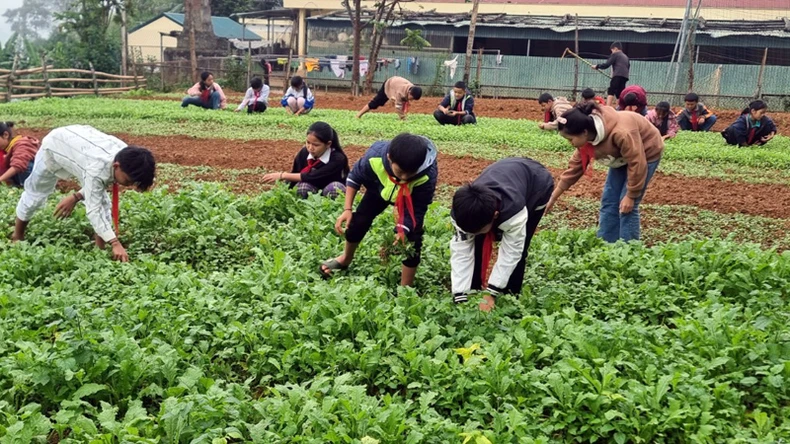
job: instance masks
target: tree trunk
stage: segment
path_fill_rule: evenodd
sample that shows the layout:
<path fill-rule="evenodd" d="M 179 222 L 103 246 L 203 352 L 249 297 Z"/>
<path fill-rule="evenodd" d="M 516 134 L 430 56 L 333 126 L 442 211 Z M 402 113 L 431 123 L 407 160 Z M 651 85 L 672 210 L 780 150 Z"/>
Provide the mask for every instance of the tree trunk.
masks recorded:
<path fill-rule="evenodd" d="M 463 81 L 468 85 L 470 76 L 472 60 L 472 55 L 475 31 L 480 0 L 474 0 L 470 23 L 468 38 L 465 61 Z"/>
<path fill-rule="evenodd" d="M 194 43 L 196 50 L 212 50 L 216 48 L 217 39 L 214 33 L 213 26 L 211 19 L 211 11 L 210 0 L 184 0 L 185 16 L 183 34 L 186 38 L 177 40 L 179 49 L 187 49 L 191 46 L 192 34 L 194 30 Z"/>
<path fill-rule="evenodd" d="M 385 0 L 380 3 L 376 14 L 373 35 L 371 41 L 371 50 L 369 58 L 370 67 L 366 77 L 364 89 L 365 94 L 370 94 L 372 91 L 372 85 L 375 74 L 378 70 L 378 65 L 377 60 L 387 29 L 392 24 L 394 10 L 400 0 L 391 0 L 391 4 L 387 4 Z"/>
<path fill-rule="evenodd" d="M 348 0 L 344 1 L 353 29 L 352 69 L 351 92 L 353 96 L 358 96 L 360 91 L 359 90 L 360 77 L 359 72 L 359 61 L 361 49 L 361 35 L 362 31 L 361 14 L 361 0 Z M 352 1 L 354 2 L 353 11 L 350 3 Z"/>

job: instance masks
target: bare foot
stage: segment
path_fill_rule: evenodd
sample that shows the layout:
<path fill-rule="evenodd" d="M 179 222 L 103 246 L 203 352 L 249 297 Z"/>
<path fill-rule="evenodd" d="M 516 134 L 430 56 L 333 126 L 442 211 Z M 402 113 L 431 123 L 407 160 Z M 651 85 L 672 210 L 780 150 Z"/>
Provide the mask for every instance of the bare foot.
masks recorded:
<path fill-rule="evenodd" d="M 479 303 L 479 308 L 481 311 L 488 312 L 492 311 L 495 307 L 495 298 L 489 295 L 485 295 L 483 298 L 483 301 Z"/>

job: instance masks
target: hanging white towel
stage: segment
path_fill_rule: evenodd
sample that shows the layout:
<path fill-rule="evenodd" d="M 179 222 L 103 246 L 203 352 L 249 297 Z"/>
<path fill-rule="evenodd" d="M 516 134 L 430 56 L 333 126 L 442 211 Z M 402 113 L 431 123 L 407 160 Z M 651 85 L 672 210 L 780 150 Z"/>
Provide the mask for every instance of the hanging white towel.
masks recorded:
<path fill-rule="evenodd" d="M 367 73 L 369 69 L 369 62 L 366 60 L 361 60 L 359 64 L 360 77 L 361 76 L 365 76 Z"/>
<path fill-rule="evenodd" d="M 503 56 L 502 54 L 498 54 L 496 58 L 496 63 L 497 65 L 501 65 L 503 60 Z"/>
<path fill-rule="evenodd" d="M 449 68 L 450 72 L 450 80 L 453 80 L 455 75 L 456 70 L 458 65 L 458 56 L 457 54 L 455 58 L 451 60 L 447 60 L 443 62 L 444 66 Z"/>
<path fill-rule="evenodd" d="M 339 78 L 343 79 L 345 76 L 345 69 L 346 63 L 348 59 L 348 56 L 342 56 L 338 55 L 336 59 L 332 59 L 330 62 L 330 66 L 333 73 Z"/>
<path fill-rule="evenodd" d="M 398 70 L 400 68 L 401 64 L 401 60 L 399 59 L 395 59 L 394 64 L 395 70 Z"/>

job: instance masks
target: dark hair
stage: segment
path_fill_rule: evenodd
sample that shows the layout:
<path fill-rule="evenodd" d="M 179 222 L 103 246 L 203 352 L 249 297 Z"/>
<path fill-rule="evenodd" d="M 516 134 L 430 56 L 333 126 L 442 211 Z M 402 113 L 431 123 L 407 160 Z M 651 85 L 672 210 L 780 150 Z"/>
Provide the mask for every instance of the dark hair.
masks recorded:
<path fill-rule="evenodd" d="M 409 90 L 409 95 L 411 95 L 412 96 L 414 100 L 419 100 L 422 96 L 422 88 L 418 86 L 412 86 Z"/>
<path fill-rule="evenodd" d="M 587 102 L 578 104 L 571 109 L 563 113 L 561 117 L 565 120 L 565 123 L 558 121 L 558 130 L 573 136 L 582 134 L 585 130 L 589 132 L 593 135 L 597 135 L 597 131 L 595 127 L 595 123 L 591 115 L 594 110 L 600 109 L 598 105 L 594 102 Z"/>
<path fill-rule="evenodd" d="M 323 143 L 327 143 L 331 142 L 331 147 L 338 150 L 342 150 L 337 133 L 328 123 L 320 121 L 316 121 L 308 128 L 307 135 L 312 134 Z"/>
<path fill-rule="evenodd" d="M 639 105 L 637 97 L 635 93 L 627 93 L 623 98 L 623 104 L 621 104 L 625 107 L 630 106 L 637 106 Z"/>
<path fill-rule="evenodd" d="M 391 140 L 388 151 L 390 161 L 395 164 L 406 173 L 412 174 L 417 172 L 424 162 L 428 152 L 428 141 L 424 137 L 407 133 L 402 133 Z"/>
<path fill-rule="evenodd" d="M 538 100 L 539 104 L 549 103 L 547 102 L 552 101 L 554 100 L 554 99 L 552 95 L 548 93 L 544 93 L 539 96 Z"/>
<path fill-rule="evenodd" d="M 471 183 L 467 183 L 459 188 L 455 193 L 453 197 L 452 204 L 453 217 L 458 227 L 465 232 L 470 233 L 477 233 L 485 226 L 493 221 L 498 205 L 498 198 L 495 192 L 484 186 Z"/>
<path fill-rule="evenodd" d="M 156 168 L 156 163 L 153 155 L 148 149 L 135 146 L 128 146 L 117 153 L 115 159 L 120 165 L 120 169 L 129 176 L 139 189 L 146 192 L 153 184 Z"/>
<path fill-rule="evenodd" d="M 670 106 L 669 102 L 663 101 L 658 103 L 655 107 L 656 110 L 659 111 L 669 112 L 670 108 Z"/>
<path fill-rule="evenodd" d="M 767 103 L 762 100 L 757 100 L 750 102 L 749 106 L 748 104 L 747 112 L 760 110 L 767 109 L 768 107 Z"/>
<path fill-rule="evenodd" d="M 610 49 L 615 49 L 622 50 L 623 48 L 622 43 L 620 42 L 614 42 L 610 45 Z"/>
<path fill-rule="evenodd" d="M 8 132 L 11 139 L 14 137 L 14 133 L 13 129 L 14 125 L 14 122 L 0 122 L 0 136 L 6 132 Z"/>
<path fill-rule="evenodd" d="M 455 83 L 454 88 L 458 88 L 461 89 L 466 90 L 467 88 L 466 84 L 462 81 L 459 81 Z"/>
<path fill-rule="evenodd" d="M 263 81 L 260 78 L 256 77 L 250 81 L 250 87 L 254 89 L 254 90 L 261 89 L 263 85 Z"/>
<path fill-rule="evenodd" d="M 582 91 L 582 98 L 586 100 L 593 99 L 596 95 L 595 91 L 591 88 L 587 88 Z"/>
<path fill-rule="evenodd" d="M 303 86 L 304 85 L 304 81 L 302 77 L 300 76 L 295 76 L 291 78 L 290 83 L 291 87 L 295 88 L 299 88 Z"/>
<path fill-rule="evenodd" d="M 207 89 L 206 81 L 209 77 L 213 75 L 210 71 L 205 71 L 201 73 L 200 78 L 200 90 L 203 91 Z"/>
<path fill-rule="evenodd" d="M 687 102 L 699 102 L 699 96 L 695 93 L 691 92 L 686 95 L 684 100 Z"/>

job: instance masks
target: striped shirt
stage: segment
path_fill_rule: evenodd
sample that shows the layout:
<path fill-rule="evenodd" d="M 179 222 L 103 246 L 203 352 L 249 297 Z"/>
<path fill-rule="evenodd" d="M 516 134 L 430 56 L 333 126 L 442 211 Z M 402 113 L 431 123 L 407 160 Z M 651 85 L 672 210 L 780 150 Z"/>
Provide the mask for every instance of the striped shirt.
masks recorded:
<path fill-rule="evenodd" d="M 111 215 L 111 201 L 106 190 L 114 181 L 112 165 L 118 152 L 127 147 L 126 143 L 115 137 L 103 133 L 88 125 L 72 125 L 55 129 L 43 139 L 41 147 L 46 168 L 60 179 L 77 179 L 82 187 L 80 191 L 84 198 L 87 216 L 96 233 L 106 242 L 115 238 Z"/>

